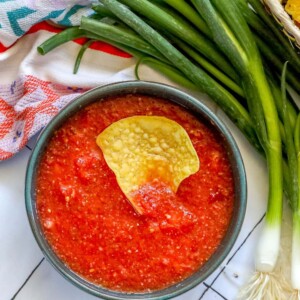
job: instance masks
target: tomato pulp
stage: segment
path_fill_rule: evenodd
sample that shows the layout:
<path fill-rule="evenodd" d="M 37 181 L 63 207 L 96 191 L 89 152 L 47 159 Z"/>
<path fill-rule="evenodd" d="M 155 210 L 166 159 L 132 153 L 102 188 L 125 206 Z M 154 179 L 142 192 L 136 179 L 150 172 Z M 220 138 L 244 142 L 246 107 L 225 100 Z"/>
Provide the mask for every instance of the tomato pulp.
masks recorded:
<path fill-rule="evenodd" d="M 75 272 L 93 283 L 109 289 L 125 292 L 142 292 L 161 289 L 181 281 L 196 271 L 209 259 L 221 242 L 230 223 L 234 202 L 234 186 L 232 172 L 227 154 L 218 135 L 209 124 L 201 121 L 180 106 L 164 100 L 144 95 L 125 95 L 104 100 L 87 106 L 68 119 L 64 125 L 55 132 L 44 153 L 38 168 L 37 187 L 36 191 L 38 216 L 44 233 L 51 246 L 60 259 Z M 147 213 L 140 215 L 135 212 L 118 186 L 114 173 L 107 166 L 100 148 L 96 144 L 96 136 L 108 126 L 117 120 L 134 115 L 149 115 L 164 116 L 178 122 L 187 132 L 200 159 L 200 170 L 184 180 L 175 195 L 166 185 L 156 179 L 140 188 L 136 196 Z"/>

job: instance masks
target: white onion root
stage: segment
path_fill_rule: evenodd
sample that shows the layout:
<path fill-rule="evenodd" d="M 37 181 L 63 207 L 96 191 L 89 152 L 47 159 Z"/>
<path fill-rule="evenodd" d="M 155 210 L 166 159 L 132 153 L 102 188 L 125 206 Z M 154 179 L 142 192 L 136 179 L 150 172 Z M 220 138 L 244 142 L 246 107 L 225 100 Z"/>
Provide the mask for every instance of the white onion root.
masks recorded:
<path fill-rule="evenodd" d="M 272 273 L 255 272 L 254 274 L 246 286 L 243 287 L 238 296 L 236 300 L 265 300 L 286 299 L 286 295 L 282 287 L 282 283 L 276 274 Z"/>
<path fill-rule="evenodd" d="M 289 299 L 290 300 L 300 300 L 300 291 L 298 290 L 294 290 L 291 295 Z"/>

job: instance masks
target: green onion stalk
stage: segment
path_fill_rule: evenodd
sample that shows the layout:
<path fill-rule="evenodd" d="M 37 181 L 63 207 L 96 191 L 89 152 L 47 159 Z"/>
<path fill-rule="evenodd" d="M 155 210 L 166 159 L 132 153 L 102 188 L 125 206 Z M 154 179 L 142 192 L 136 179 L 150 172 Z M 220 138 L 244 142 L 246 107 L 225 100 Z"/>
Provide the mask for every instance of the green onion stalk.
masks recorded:
<path fill-rule="evenodd" d="M 128 6 L 131 10 L 136 12 L 136 13 L 145 17 L 149 20 L 175 36 L 179 38 L 187 43 L 203 55 L 208 60 L 219 68 L 224 73 L 238 83 L 239 79 L 233 67 L 219 50 L 214 43 L 199 31 L 192 27 L 190 23 L 188 22 L 178 14 L 173 12 L 171 13 L 167 10 L 156 4 L 146 0 L 120 0 L 119 2 Z"/>
<path fill-rule="evenodd" d="M 89 40 L 84 44 L 83 48 L 87 47 L 89 41 L 99 41 L 107 43 L 135 57 L 139 58 L 145 55 L 142 51 L 139 51 L 129 46 L 119 43 L 108 38 L 91 33 L 76 26 L 65 29 L 65 30 L 61 32 L 56 34 L 45 41 L 37 47 L 37 51 L 42 55 L 45 55 L 53 50 L 58 47 L 70 41 L 72 41 L 78 38 L 85 38 Z M 74 68 L 74 70 L 78 69 L 80 63 L 83 55 L 81 48 L 77 56 Z M 78 64 L 78 66 L 75 65 Z"/>
<path fill-rule="evenodd" d="M 93 39 L 89 40 L 83 44 L 79 51 L 75 61 L 74 69 L 73 70 L 73 74 L 77 74 L 82 58 L 86 50 L 90 47 L 92 43 L 94 43 L 95 40 L 91 40 Z"/>
<path fill-rule="evenodd" d="M 230 78 L 227 76 L 203 57 L 200 54 L 187 44 L 178 38 L 174 37 L 175 36 L 170 36 L 170 40 L 180 49 L 196 62 L 202 68 L 207 71 L 212 77 L 216 79 L 223 84 L 223 86 L 234 93 L 242 98 L 244 98 L 244 93 L 242 88 Z M 169 35 L 167 35 L 168 37 L 169 39 Z"/>
<path fill-rule="evenodd" d="M 282 211 L 283 195 L 283 180 L 281 138 L 280 133 L 279 120 L 274 99 L 266 77 L 260 55 L 253 36 L 241 12 L 235 4 L 227 0 L 193 0 L 192 2 L 196 8 L 208 25 L 218 46 L 224 52 L 240 74 L 242 83 L 247 99 L 249 111 L 255 125 L 256 131 L 267 158 L 269 181 L 268 203 L 264 226 L 257 247 L 256 255 L 255 259 L 256 273 L 249 286 L 242 293 L 241 299 L 263 299 L 272 288 L 272 299 L 281 299 L 281 289 L 280 285 L 272 275 L 279 255 L 280 245 Z"/>
<path fill-rule="evenodd" d="M 300 92 L 300 83 L 298 79 L 300 75 L 300 57 L 293 48 L 281 31 L 277 28 L 272 19 L 266 12 L 259 0 L 249 0 L 248 2 L 256 3 L 255 7 L 259 10 L 259 15 L 250 8 L 247 2 L 247 0 L 236 0 L 232 2 L 239 8 L 255 37 L 258 47 L 262 54 L 264 59 L 280 74 L 283 68 L 284 61 L 290 61 L 293 70 L 287 70 L 287 81 L 295 91 Z M 189 5 L 185 0 L 161 0 L 161 2 L 165 2 L 180 13 L 205 35 L 206 35 L 208 39 L 212 39 L 212 35 L 210 30 L 200 15 L 195 12 L 194 8 Z"/>
<path fill-rule="evenodd" d="M 285 62 L 281 79 L 281 85 L 283 113 L 283 118 L 286 140 L 286 145 L 287 163 L 289 175 L 288 192 L 289 201 L 293 212 L 293 225 L 292 244 L 291 267 L 291 283 L 293 290 L 293 294 L 291 299 L 300 299 L 300 234 L 300 144 L 300 113 L 297 118 L 295 124 L 291 121 L 290 114 L 288 108 L 288 102 L 286 96 L 286 78 L 287 62 Z"/>
<path fill-rule="evenodd" d="M 270 46 L 261 38 L 258 35 L 254 34 L 255 39 L 261 53 L 264 58 L 266 63 L 273 69 L 278 72 L 280 69 L 280 73 L 282 71 L 284 63 L 281 60 L 270 48 Z M 290 84 L 293 89 L 299 93 L 300 91 L 300 87 L 299 74 L 295 74 L 294 70 L 290 70 L 290 71 L 286 73 L 287 82 Z"/>
<path fill-rule="evenodd" d="M 146 56 L 145 56 L 140 57 L 140 58 L 136 64 L 135 69 L 135 77 L 139 80 L 143 80 L 140 77 L 139 73 L 139 69 L 141 65 L 146 65 L 162 74 L 173 81 L 175 83 L 189 90 L 199 91 L 202 92 L 202 90 L 185 77 L 180 71 L 170 65 L 152 57 Z"/>
<path fill-rule="evenodd" d="M 259 11 L 260 15 L 259 15 L 250 8 L 246 0 L 235 0 L 233 3 L 240 9 L 252 32 L 255 36 L 258 47 L 262 54 L 264 59 L 275 69 L 278 74 L 280 74 L 283 68 L 284 61 L 289 61 L 294 70 L 287 70 L 287 80 L 294 90 L 300 93 L 300 83 L 298 79 L 300 75 L 300 57 L 287 40 L 287 38 L 274 25 L 274 21 L 267 14 L 265 10 L 260 4 L 255 6 Z M 200 15 L 184 0 L 162 0 L 158 2 L 163 2 L 168 4 L 182 15 L 188 20 L 201 32 L 209 39 L 212 39 L 212 35 L 210 30 Z M 248 0 L 250 1 L 254 3 L 254 0 Z M 158 0 L 151 0 L 155 2 Z"/>
<path fill-rule="evenodd" d="M 71 27 L 53 36 L 40 45 L 39 44 L 38 50 L 40 54 L 44 55 L 48 53 L 57 47 L 67 42 L 79 38 L 77 37 L 87 38 L 88 40 L 80 49 L 77 56 L 74 67 L 73 73 L 77 73 L 84 53 L 86 50 L 93 42 L 98 41 L 105 42 L 133 56 L 138 61 L 135 68 L 135 72 L 136 78 L 140 80 L 138 72 L 139 66 L 142 64 L 148 65 L 150 67 L 156 70 L 171 80 L 175 83 L 187 89 L 192 90 L 196 90 L 202 92 L 202 90 L 185 77 L 180 71 L 165 62 L 154 57 L 149 56 L 145 53 L 139 50 L 110 39 L 104 37 L 79 28 L 80 27 Z"/>
<path fill-rule="evenodd" d="M 164 2 L 168 4 L 174 9 L 184 16 L 188 20 L 197 28 L 209 38 L 211 38 L 211 33 L 209 29 L 206 24 L 193 7 L 188 4 L 185 0 L 162 0 L 162 2 Z"/>
<path fill-rule="evenodd" d="M 97 35 L 114 41 L 131 47 L 136 48 L 148 55 L 153 56 L 163 61 L 168 62 L 162 54 L 158 51 L 151 45 L 135 33 L 128 29 L 120 26 L 116 26 L 86 17 L 82 17 L 80 27 L 82 29 Z"/>
<path fill-rule="evenodd" d="M 284 61 L 290 61 L 290 67 L 296 71 L 299 75 L 300 69 L 300 57 L 292 46 L 287 38 L 275 23 L 273 17 L 270 16 L 264 7 L 260 0 L 235 0 L 235 4 L 239 7 L 249 26 L 258 36 L 268 44 L 269 48 L 269 54 L 275 54 L 279 57 Z M 282 72 L 282 66 L 278 71 Z M 287 70 L 287 74 L 290 72 Z"/>
<path fill-rule="evenodd" d="M 296 198 L 293 208 L 293 225 L 292 246 L 291 269 L 291 283 L 294 290 L 294 296 L 293 294 L 294 299 L 300 299 L 300 114 L 299 112 L 294 132 L 294 141 L 296 153 L 298 173 L 297 172 L 298 180 L 298 198 Z"/>

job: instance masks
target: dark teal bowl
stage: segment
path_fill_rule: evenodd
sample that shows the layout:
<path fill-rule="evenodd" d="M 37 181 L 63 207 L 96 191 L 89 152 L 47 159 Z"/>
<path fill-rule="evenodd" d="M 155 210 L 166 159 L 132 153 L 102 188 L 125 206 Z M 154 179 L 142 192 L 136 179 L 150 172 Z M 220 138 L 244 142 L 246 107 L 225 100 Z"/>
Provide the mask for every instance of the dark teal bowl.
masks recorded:
<path fill-rule="evenodd" d="M 225 125 L 219 120 L 217 116 L 200 101 L 189 95 L 175 88 L 165 85 L 157 83 L 138 81 L 131 81 L 112 84 L 96 88 L 80 96 L 60 112 L 49 124 L 43 131 L 40 136 L 33 151 L 28 164 L 26 176 L 25 191 L 26 206 L 29 222 L 33 233 L 37 242 L 48 261 L 53 265 L 55 269 L 76 286 L 93 295 L 107 299 L 153 299 L 168 299 L 176 296 L 189 290 L 206 279 L 223 261 L 229 253 L 233 246 L 241 229 L 245 214 L 247 193 L 246 179 L 244 167 L 241 155 L 234 139 Z M 219 247 L 207 262 L 196 272 L 186 279 L 176 284 L 164 289 L 145 293 L 124 293 L 112 291 L 98 286 L 90 282 L 79 276 L 65 265 L 55 254 L 45 238 L 39 220 L 37 213 L 35 194 L 36 184 L 37 168 L 44 150 L 49 140 L 55 131 L 71 116 L 84 107 L 94 102 L 103 100 L 108 96 L 129 94 L 136 93 L 160 97 L 184 107 L 189 111 L 200 119 L 210 123 L 220 135 L 220 140 L 226 148 L 233 172 L 235 188 L 236 193 L 235 198 L 233 216 L 228 230 Z"/>

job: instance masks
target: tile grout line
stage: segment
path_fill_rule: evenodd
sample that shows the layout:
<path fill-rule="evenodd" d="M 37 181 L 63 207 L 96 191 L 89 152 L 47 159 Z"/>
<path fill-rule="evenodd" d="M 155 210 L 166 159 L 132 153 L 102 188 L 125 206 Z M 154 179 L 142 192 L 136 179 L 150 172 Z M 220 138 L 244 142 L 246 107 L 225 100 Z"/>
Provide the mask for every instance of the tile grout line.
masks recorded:
<path fill-rule="evenodd" d="M 255 225 L 252 229 L 248 234 L 244 240 L 233 254 L 228 260 L 225 266 L 226 267 L 237 253 L 242 247 L 246 242 L 251 235 L 258 226 L 263 220 L 265 217 L 266 213 L 264 213 L 262 217 L 260 219 Z"/>
<path fill-rule="evenodd" d="M 219 292 L 210 286 L 208 284 L 204 283 L 205 286 L 213 291 L 217 294 L 222 298 L 225 300 L 229 300 Z"/>
<path fill-rule="evenodd" d="M 31 272 L 28 276 L 24 282 L 21 286 L 13 296 L 11 299 L 12 300 L 14 300 L 19 293 L 27 283 L 34 273 L 38 268 L 44 260 L 45 259 L 44 256 L 41 260 Z"/>
<path fill-rule="evenodd" d="M 215 290 L 212 287 L 212 286 L 225 269 L 226 267 L 243 246 L 254 231 L 263 220 L 265 217 L 265 212 L 262 217 L 259 220 L 254 226 L 250 232 L 248 233 L 246 237 L 237 249 L 229 259 L 216 276 L 210 285 L 203 282 L 203 283 L 206 287 L 206 288 L 198 300 L 201 300 L 209 289 Z"/>

